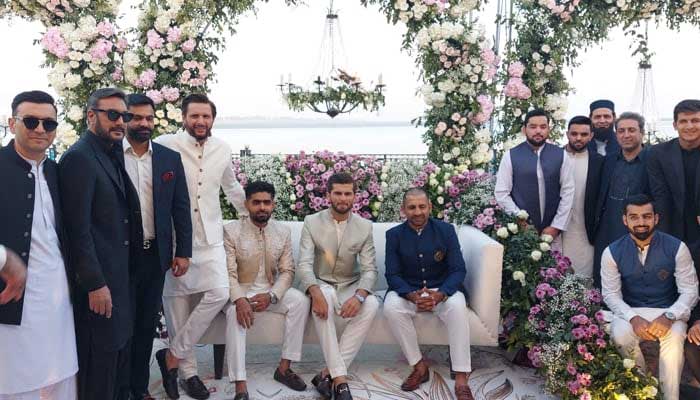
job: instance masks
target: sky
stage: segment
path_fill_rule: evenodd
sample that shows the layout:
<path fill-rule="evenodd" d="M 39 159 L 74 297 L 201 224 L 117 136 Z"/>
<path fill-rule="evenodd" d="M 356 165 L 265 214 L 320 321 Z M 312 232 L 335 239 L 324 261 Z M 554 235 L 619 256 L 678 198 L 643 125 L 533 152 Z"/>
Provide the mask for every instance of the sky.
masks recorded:
<path fill-rule="evenodd" d="M 284 117 L 319 118 L 318 114 L 310 112 L 296 113 L 288 110 L 280 95 L 278 85 L 281 76 L 291 75 L 295 83 L 304 83 L 316 75 L 321 40 L 324 27 L 327 2 L 322 0 L 306 1 L 307 5 L 293 7 L 285 6 L 281 0 L 272 0 L 268 3 L 260 3 L 257 13 L 245 15 L 237 28 L 238 32 L 227 41 L 227 46 L 214 70 L 219 80 L 212 85 L 211 97 L 218 105 L 221 116 L 276 118 Z M 345 53 L 350 65 L 346 67 L 366 81 L 375 81 L 380 72 L 387 87 L 385 108 L 376 113 L 360 112 L 342 116 L 335 119 L 407 121 L 421 115 L 425 103 L 415 94 L 419 84 L 419 72 L 411 55 L 400 49 L 404 27 L 389 25 L 376 6 L 362 7 L 359 0 L 337 1 Z M 611 32 L 610 39 L 583 52 L 580 65 L 568 73 L 576 92 L 569 98 L 569 115 L 587 114 L 590 101 L 600 97 L 615 100 L 619 112 L 633 105 L 637 60 L 631 57 L 630 42 L 619 29 Z M 674 104 L 683 99 L 700 97 L 700 79 L 698 79 L 700 28 L 684 26 L 679 33 L 656 27 L 650 29 L 651 47 L 656 54 L 652 61 L 657 104 L 660 117 L 669 118 Z M 4 82 L 0 86 L 0 115 L 8 114 L 12 97 L 20 91 L 32 89 L 50 90 L 46 76 L 48 70 L 40 68 L 43 58 L 40 46 L 33 43 L 40 38 L 41 24 L 16 19 L 0 21 L 0 54 L 4 55 L 0 70 Z M 137 16 L 128 10 L 128 0 L 121 8 L 126 15 L 120 23 L 128 27 L 135 22 Z M 480 18 L 490 33 L 494 33 L 493 10 L 489 10 Z"/>

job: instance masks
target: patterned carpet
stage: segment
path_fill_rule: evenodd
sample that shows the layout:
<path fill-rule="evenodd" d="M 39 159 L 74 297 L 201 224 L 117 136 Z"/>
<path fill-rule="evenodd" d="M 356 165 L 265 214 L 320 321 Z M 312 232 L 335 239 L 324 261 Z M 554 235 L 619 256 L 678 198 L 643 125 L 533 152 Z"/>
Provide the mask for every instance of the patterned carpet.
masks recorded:
<path fill-rule="evenodd" d="M 383 400 L 394 399 L 417 400 L 454 400 L 453 387 L 454 383 L 450 378 L 447 361 L 448 351 L 447 346 L 424 346 L 424 355 L 431 364 L 431 379 L 415 392 L 402 392 L 399 387 L 403 379 L 411 372 L 398 346 L 365 345 L 350 369 L 351 380 L 350 387 L 355 400 Z M 533 370 L 512 365 L 501 350 L 496 348 L 472 347 L 472 364 L 474 370 L 470 379 L 470 385 L 477 400 L 518 400 L 555 399 L 543 393 L 542 379 L 536 376 Z M 318 345 L 304 345 L 304 362 L 293 364 L 292 368 L 303 377 L 309 387 L 305 392 L 295 392 L 273 380 L 272 375 L 279 360 L 280 346 L 249 346 L 247 359 L 248 389 L 252 400 L 303 400 L 320 398 L 309 381 L 322 368 L 322 355 Z M 214 380 L 212 346 L 202 346 L 197 349 L 200 376 L 210 389 L 212 400 L 234 399 L 234 385 L 230 383 L 224 369 L 224 379 Z M 151 367 L 151 378 L 150 391 L 157 399 L 165 399 L 157 364 L 153 361 Z M 166 344 L 156 340 L 155 349 L 161 348 Z M 190 399 L 181 388 L 181 399 Z"/>

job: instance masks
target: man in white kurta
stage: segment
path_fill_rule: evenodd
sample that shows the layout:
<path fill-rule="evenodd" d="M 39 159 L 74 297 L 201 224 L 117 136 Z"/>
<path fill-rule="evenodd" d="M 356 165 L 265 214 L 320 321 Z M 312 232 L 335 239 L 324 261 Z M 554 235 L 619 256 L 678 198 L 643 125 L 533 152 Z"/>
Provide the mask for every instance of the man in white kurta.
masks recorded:
<path fill-rule="evenodd" d="M 0 400 L 42 400 L 46 399 L 73 400 L 77 395 L 76 376 L 78 365 L 74 322 L 67 275 L 57 230 L 57 217 L 61 210 L 54 207 L 54 201 L 58 198 L 56 164 L 51 160 L 47 160 L 44 153 L 55 137 L 55 130 L 46 129 L 44 121 L 56 121 L 56 111 L 51 97 L 41 91 L 31 96 L 25 96 L 25 101 L 14 107 L 10 128 L 16 138 L 2 149 L 0 157 L 22 166 L 16 179 L 33 182 L 33 189 L 28 195 L 20 194 L 33 206 L 28 208 L 32 213 L 21 214 L 20 218 L 31 221 L 31 229 L 25 232 L 19 231 L 13 233 L 18 237 L 30 237 L 28 250 L 16 249 L 27 262 L 27 278 L 19 325 L 0 324 Z M 32 129 L 28 128 L 30 117 L 43 118 L 39 125 Z M 3 218 L 4 229 L 9 229 L 14 225 L 5 214 Z M 0 161 L 0 166 L 8 171 L 6 163 Z M 13 206 L 6 204 L 0 204 L 8 209 Z M 35 140 L 38 135 L 47 140 Z M 5 186 L 4 190 L 14 190 Z"/>
<path fill-rule="evenodd" d="M 222 188 L 227 198 L 241 216 L 246 214 L 244 203 L 245 197 L 243 189 L 236 179 L 231 158 L 232 151 L 224 141 L 211 136 L 211 129 L 216 113 L 216 107 L 204 95 L 190 95 L 183 102 L 183 120 L 184 130 L 172 135 L 163 135 L 157 138 L 156 142 L 180 153 L 184 167 L 190 199 L 193 230 L 193 255 L 188 273 L 179 277 L 167 273 L 163 295 L 163 305 L 168 329 L 171 340 L 169 351 L 155 353 L 162 372 L 164 364 L 171 373 L 174 368 L 179 368 L 179 375 L 184 381 L 183 386 L 190 397 L 205 399 L 209 397 L 208 391 L 197 374 L 197 367 L 193 349 L 214 318 L 226 304 L 229 298 L 229 283 L 224 246 L 223 221 L 219 200 L 219 192 Z M 166 391 L 171 398 L 177 393 L 177 385 L 170 373 L 164 380 Z"/>
<path fill-rule="evenodd" d="M 575 192 L 569 220 L 566 231 L 562 233 L 562 253 L 570 259 L 575 273 L 590 278 L 592 277 L 593 269 L 594 248 L 591 242 L 592 236 L 590 221 L 587 226 L 587 210 L 594 210 L 599 179 L 600 167 L 603 159 L 596 154 L 589 154 L 588 145 L 592 138 L 591 121 L 587 116 L 576 116 L 569 121 L 567 132 L 568 143 L 565 147 L 566 153 L 572 161 Z"/>

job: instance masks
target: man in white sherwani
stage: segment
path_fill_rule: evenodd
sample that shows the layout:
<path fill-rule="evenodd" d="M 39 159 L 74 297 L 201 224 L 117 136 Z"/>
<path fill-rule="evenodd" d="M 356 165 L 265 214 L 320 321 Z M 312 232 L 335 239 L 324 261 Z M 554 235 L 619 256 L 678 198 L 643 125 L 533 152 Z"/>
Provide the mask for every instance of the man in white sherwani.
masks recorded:
<path fill-rule="evenodd" d="M 183 380 L 183 387 L 189 396 L 196 399 L 205 399 L 209 397 L 208 390 L 197 374 L 197 365 L 193 349 L 212 321 L 227 303 L 229 296 L 229 283 L 224 246 L 223 223 L 219 200 L 219 192 L 222 188 L 227 198 L 241 216 L 247 214 L 244 204 L 245 196 L 243 189 L 236 179 L 231 158 L 232 151 L 226 143 L 219 139 L 211 136 L 211 130 L 216 114 L 216 107 L 205 95 L 192 94 L 183 99 L 182 108 L 184 130 L 172 135 L 163 135 L 157 138 L 156 142 L 180 153 L 184 167 L 190 199 L 193 230 L 193 255 L 188 273 L 179 277 L 168 274 L 165 283 L 163 295 L 163 305 L 168 331 L 171 339 L 170 348 L 157 351 L 156 357 L 163 375 L 163 384 L 167 395 L 173 399 L 179 396 L 177 382 L 178 374 Z"/>
<path fill-rule="evenodd" d="M 336 173 L 327 180 L 327 196 L 331 204 L 331 208 L 306 217 L 304 223 L 300 241 L 298 269 L 301 290 L 310 295 L 312 302 L 312 315 L 327 367 L 313 378 L 312 383 L 325 399 L 333 397 L 337 400 L 352 400 L 346 377 L 347 370 L 363 343 L 378 310 L 379 302 L 372 293 L 378 274 L 376 264 L 371 222 L 352 213 L 357 188 L 351 176 L 346 173 Z M 336 314 L 347 321 L 347 326 L 338 342 L 334 318 Z"/>
<path fill-rule="evenodd" d="M 8 249 L 2 251 L 0 263 L 0 400 L 75 400 L 77 396 L 76 374 L 78 367 L 75 326 L 69 288 L 69 281 L 63 255 L 65 241 L 56 162 L 46 157 L 46 151 L 55 139 L 57 125 L 54 99 L 44 91 L 22 92 L 13 99 L 9 127 L 15 138 L 0 151 L 0 180 L 4 188 L 0 191 L 0 242 Z M 26 285 L 21 292 L 24 267 L 20 264 L 26 264 Z"/>

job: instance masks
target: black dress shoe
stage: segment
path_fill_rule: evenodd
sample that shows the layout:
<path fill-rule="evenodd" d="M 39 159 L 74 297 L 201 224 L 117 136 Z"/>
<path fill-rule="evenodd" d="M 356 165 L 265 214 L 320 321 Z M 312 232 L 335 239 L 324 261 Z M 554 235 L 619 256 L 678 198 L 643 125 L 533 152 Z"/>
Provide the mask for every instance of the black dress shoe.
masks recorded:
<path fill-rule="evenodd" d="M 332 391 L 332 380 L 330 376 L 322 377 L 320 373 L 313 377 L 311 382 L 315 387 L 319 394 L 325 399 L 331 399 L 333 394 Z"/>
<path fill-rule="evenodd" d="M 347 383 L 341 383 L 336 386 L 334 391 L 335 395 L 334 399 L 337 400 L 352 400 L 353 398 L 350 392 L 350 391 L 349 387 Z"/>
<path fill-rule="evenodd" d="M 197 400 L 204 400 L 209 398 L 210 394 L 207 388 L 203 383 L 197 375 L 187 379 L 183 382 L 183 386 L 187 395 Z"/>
<path fill-rule="evenodd" d="M 179 399 L 179 394 L 177 382 L 178 372 L 178 368 L 173 368 L 168 371 L 165 360 L 167 349 L 162 349 L 156 352 L 155 357 L 159 366 L 162 377 L 163 385 L 165 391 L 168 398 L 175 400 L 175 399 Z"/>
<path fill-rule="evenodd" d="M 287 369 L 286 373 L 282 374 L 279 370 L 279 367 L 275 371 L 273 378 L 277 381 L 283 384 L 293 390 L 298 391 L 302 391 L 306 390 L 307 386 L 301 377 L 294 372 L 290 369 Z"/>
<path fill-rule="evenodd" d="M 240 393 L 236 393 L 234 398 L 232 399 L 235 400 L 249 400 L 249 396 L 248 392 L 244 392 Z"/>

